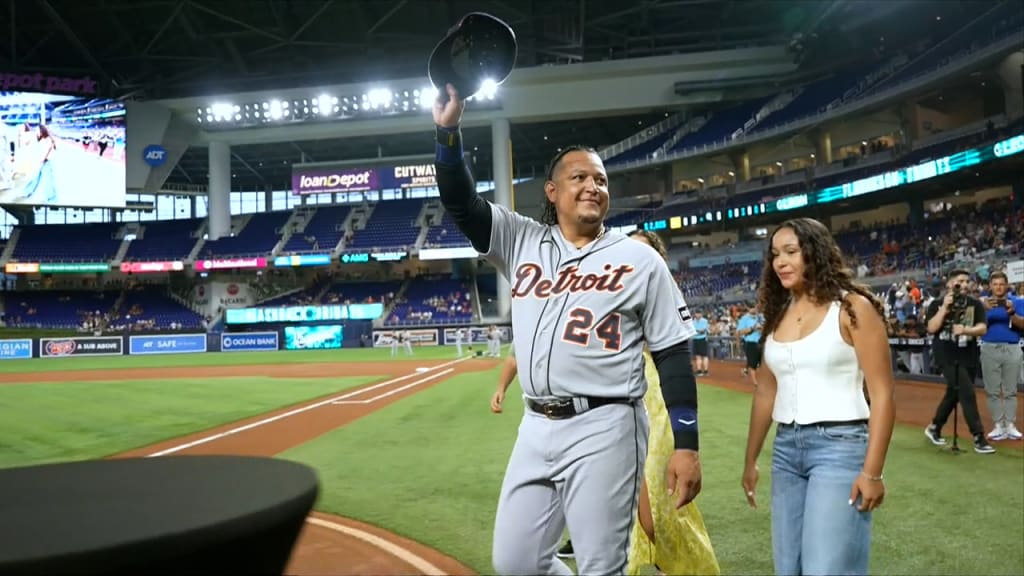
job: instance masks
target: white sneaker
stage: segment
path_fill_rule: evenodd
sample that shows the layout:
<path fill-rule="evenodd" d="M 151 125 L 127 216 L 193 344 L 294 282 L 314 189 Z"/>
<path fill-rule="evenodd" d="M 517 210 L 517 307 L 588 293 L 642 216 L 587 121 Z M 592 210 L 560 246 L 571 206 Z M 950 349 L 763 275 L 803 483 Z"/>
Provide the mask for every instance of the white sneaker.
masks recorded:
<path fill-rule="evenodd" d="M 987 439 L 994 441 L 998 441 L 1005 440 L 1007 437 L 1006 430 L 1003 422 L 998 422 L 995 426 L 993 430 L 987 434 Z"/>
<path fill-rule="evenodd" d="M 1003 430 L 1007 439 L 1014 440 L 1019 440 L 1024 439 L 1024 434 L 1017 430 L 1013 423 L 1009 423 L 1005 425 Z"/>

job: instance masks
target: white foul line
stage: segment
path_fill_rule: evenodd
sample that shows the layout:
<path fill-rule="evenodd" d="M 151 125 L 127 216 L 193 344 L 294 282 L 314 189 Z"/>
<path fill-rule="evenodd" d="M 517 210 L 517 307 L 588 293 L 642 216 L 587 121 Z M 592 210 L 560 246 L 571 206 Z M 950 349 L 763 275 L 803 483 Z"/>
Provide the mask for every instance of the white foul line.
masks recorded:
<path fill-rule="evenodd" d="M 403 391 L 448 374 L 454 371 L 454 368 L 448 368 L 446 370 L 436 373 L 400 387 L 380 394 L 371 398 L 362 400 L 337 400 L 332 404 L 368 404 Z"/>
<path fill-rule="evenodd" d="M 145 457 L 155 457 L 162 456 L 207 443 L 302 413 L 373 390 L 424 374 L 424 372 L 415 372 L 338 396 L 327 399 L 274 416 L 231 429 L 150 454 Z M 471 357 L 465 357 L 427 368 L 427 372 L 452 365 L 466 360 Z M 448 372 L 454 370 L 449 368 Z"/>
<path fill-rule="evenodd" d="M 444 576 L 445 572 L 428 561 L 408 550 L 375 535 L 359 529 L 327 521 L 314 517 L 307 517 L 306 521 L 312 524 L 359 539 L 388 553 L 417 569 L 423 574 L 429 576 Z"/>

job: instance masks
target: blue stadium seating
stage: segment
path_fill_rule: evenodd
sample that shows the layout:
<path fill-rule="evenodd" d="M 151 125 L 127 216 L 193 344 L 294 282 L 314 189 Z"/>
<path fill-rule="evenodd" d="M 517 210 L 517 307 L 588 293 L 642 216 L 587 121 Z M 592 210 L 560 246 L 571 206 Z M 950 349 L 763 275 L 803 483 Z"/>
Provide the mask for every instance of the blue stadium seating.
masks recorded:
<path fill-rule="evenodd" d="M 447 247 L 458 247 L 469 246 L 470 242 L 460 230 L 445 210 L 440 223 L 431 226 L 428 231 L 425 242 L 424 247 L 432 248 Z"/>
<path fill-rule="evenodd" d="M 91 223 L 89 224 L 19 226 L 21 231 L 12 256 L 13 260 L 28 262 L 105 262 L 111 260 L 122 242 L 116 238 L 117 231 L 122 225 L 118 223 Z"/>
<path fill-rule="evenodd" d="M 774 96 L 760 98 L 746 102 L 712 113 L 710 119 L 698 130 L 679 139 L 668 152 L 670 154 L 693 148 L 698 148 L 730 139 L 731 134 L 742 127 L 750 119 L 767 103 L 775 97 Z"/>
<path fill-rule="evenodd" d="M 286 243 L 282 251 L 283 254 L 294 254 L 314 252 L 323 253 L 331 252 L 340 241 L 344 234 L 343 225 L 351 210 L 351 205 L 333 205 L 331 206 L 320 206 L 307 224 L 303 232 L 293 234 Z M 309 242 L 306 238 L 315 238 L 315 242 Z"/>
<path fill-rule="evenodd" d="M 385 324 L 391 325 L 450 324 L 471 322 L 473 316 L 471 302 L 468 296 L 471 292 L 467 282 L 447 277 L 429 276 L 419 276 L 411 279 L 401 303 L 396 304 Z"/>
<path fill-rule="evenodd" d="M 253 214 L 248 222 L 237 235 L 230 237 L 225 237 L 205 242 L 201 251 L 203 258 L 247 257 L 268 256 L 281 237 L 282 228 L 291 215 L 291 211 L 277 211 Z"/>
<path fill-rule="evenodd" d="M 421 229 L 415 222 L 423 206 L 423 200 L 418 199 L 378 202 L 363 230 L 355 231 L 352 239 L 346 245 L 346 250 L 401 249 L 413 248 Z"/>
<path fill-rule="evenodd" d="M 125 254 L 124 261 L 165 261 L 182 260 L 188 256 L 197 240 L 191 236 L 201 226 L 201 220 L 197 219 L 183 220 L 159 221 L 145 223 L 142 232 L 142 237 L 132 241 Z"/>
<path fill-rule="evenodd" d="M 85 319 L 90 315 L 104 316 L 110 312 L 119 294 L 117 291 L 95 292 L 91 291 L 43 290 L 41 291 L 19 291 L 6 293 L 4 311 L 7 327 L 33 327 L 59 329 L 76 329 L 81 328 Z"/>
<path fill-rule="evenodd" d="M 173 323 L 180 325 L 180 329 L 202 329 L 202 316 L 169 297 L 167 286 L 140 286 L 126 290 L 124 299 L 110 323 L 111 328 L 116 330 L 122 326 L 141 326 L 134 330 L 141 330 L 143 325 L 148 330 L 167 330 Z"/>

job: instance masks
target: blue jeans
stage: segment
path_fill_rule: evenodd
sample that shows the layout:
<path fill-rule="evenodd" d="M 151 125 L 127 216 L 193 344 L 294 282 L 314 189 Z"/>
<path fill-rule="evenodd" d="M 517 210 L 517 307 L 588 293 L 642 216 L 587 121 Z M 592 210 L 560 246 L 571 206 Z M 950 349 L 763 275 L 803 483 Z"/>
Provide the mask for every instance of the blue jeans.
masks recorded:
<path fill-rule="evenodd" d="M 863 467 L 868 439 L 868 427 L 866 422 L 826 426 L 814 424 L 804 426 L 779 424 L 774 442 L 772 466 L 771 511 L 773 554 L 776 575 L 813 575 L 867 574 L 868 569 L 871 534 L 871 512 L 858 512 L 859 499 L 852 506 L 848 503 L 853 483 Z"/>

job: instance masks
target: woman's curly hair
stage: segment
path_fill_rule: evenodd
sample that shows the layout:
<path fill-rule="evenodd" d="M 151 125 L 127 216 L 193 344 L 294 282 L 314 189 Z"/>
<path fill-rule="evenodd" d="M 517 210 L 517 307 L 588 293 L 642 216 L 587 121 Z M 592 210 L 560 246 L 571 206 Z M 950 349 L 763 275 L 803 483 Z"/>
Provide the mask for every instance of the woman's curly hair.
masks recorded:
<path fill-rule="evenodd" d="M 663 260 L 668 260 L 668 253 L 666 245 L 660 236 L 654 232 L 638 228 L 628 233 L 628 237 L 638 236 L 646 240 L 651 247 L 661 256 Z"/>
<path fill-rule="evenodd" d="M 546 181 L 553 181 L 555 172 L 563 158 L 571 152 L 578 151 L 586 152 L 597 155 L 597 150 L 589 146 L 578 144 L 574 144 L 563 148 L 553 157 L 548 166 L 546 173 Z M 540 219 L 540 223 L 549 226 L 558 224 L 557 212 L 554 203 L 548 200 L 545 193 L 543 200 L 543 210 Z"/>
<path fill-rule="evenodd" d="M 881 317 L 885 317 L 883 305 L 867 286 L 855 281 L 853 271 L 844 265 L 842 254 L 827 228 L 819 221 L 809 218 L 796 218 L 785 221 L 777 227 L 770 237 L 764 257 L 764 262 L 758 298 L 758 304 L 765 318 L 761 339 L 762 345 L 768 335 L 774 332 L 784 314 L 790 299 L 789 291 L 783 287 L 773 268 L 772 240 L 779 231 L 786 228 L 792 229 L 798 240 L 804 264 L 804 288 L 813 303 L 820 304 L 839 301 L 855 327 L 857 320 L 850 301 L 843 297 L 843 291 L 857 293 L 868 299 Z"/>

